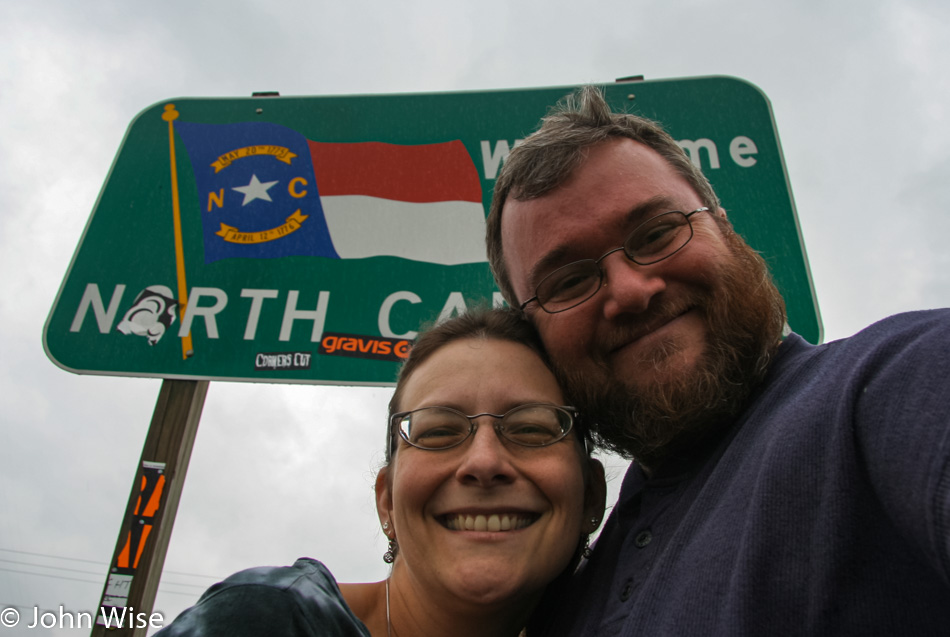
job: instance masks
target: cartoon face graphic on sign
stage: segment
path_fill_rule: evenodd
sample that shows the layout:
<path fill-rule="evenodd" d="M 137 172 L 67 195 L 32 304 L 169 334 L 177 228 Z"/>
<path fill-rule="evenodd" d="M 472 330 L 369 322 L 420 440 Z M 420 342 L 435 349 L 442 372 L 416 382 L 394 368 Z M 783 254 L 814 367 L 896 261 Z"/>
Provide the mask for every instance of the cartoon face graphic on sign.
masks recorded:
<path fill-rule="evenodd" d="M 149 345 L 155 345 L 162 337 L 166 331 L 175 321 L 175 310 L 178 305 L 171 290 L 167 287 L 162 285 L 153 285 L 140 292 L 132 306 L 125 314 L 121 322 L 117 325 L 117 329 L 124 334 L 132 334 L 147 337 Z"/>

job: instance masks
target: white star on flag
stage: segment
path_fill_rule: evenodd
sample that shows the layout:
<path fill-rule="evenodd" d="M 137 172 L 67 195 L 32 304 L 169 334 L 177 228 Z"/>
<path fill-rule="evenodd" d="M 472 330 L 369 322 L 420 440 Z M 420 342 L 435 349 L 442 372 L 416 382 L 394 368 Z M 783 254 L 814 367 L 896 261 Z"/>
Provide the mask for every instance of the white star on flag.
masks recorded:
<path fill-rule="evenodd" d="M 231 188 L 245 195 L 242 206 L 244 206 L 257 199 L 263 199 L 271 203 L 272 200 L 267 191 L 279 181 L 264 182 L 260 182 L 256 176 L 256 174 L 252 174 L 250 183 L 246 186 Z"/>

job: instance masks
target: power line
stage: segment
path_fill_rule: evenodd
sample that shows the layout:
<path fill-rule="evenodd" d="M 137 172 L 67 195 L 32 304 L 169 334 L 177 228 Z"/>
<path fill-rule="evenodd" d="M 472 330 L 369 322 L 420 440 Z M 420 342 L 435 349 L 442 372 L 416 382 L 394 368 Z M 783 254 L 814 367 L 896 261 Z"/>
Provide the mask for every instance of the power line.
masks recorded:
<path fill-rule="evenodd" d="M 100 565 L 104 564 L 101 561 L 53 555 L 5 548 L 0 547 L 0 551 L 47 558 L 83 562 Z"/>
<path fill-rule="evenodd" d="M 87 580 L 56 575 L 10 569 L 0 567 L 0 571 L 12 573 L 38 576 L 68 581 L 83 583 L 94 584 L 101 587 L 104 583 L 101 581 Z M 185 596 L 195 598 L 196 594 L 193 592 L 185 592 L 170 590 L 164 587 L 164 583 L 160 583 L 158 590 L 166 594 Z M 193 586 L 197 588 L 204 588 L 200 586 L 180 583 L 169 582 L 166 584 L 182 586 Z"/>
<path fill-rule="evenodd" d="M 103 582 L 101 581 L 87 580 L 67 577 L 59 575 L 48 574 L 33 572 L 10 569 L 0 567 L 0 571 L 20 574 L 33 575 L 70 581 L 95 584 L 102 586 Z"/>
<path fill-rule="evenodd" d="M 25 566 L 43 568 L 96 576 L 101 576 L 102 574 L 98 572 L 93 572 L 76 569 L 17 561 L 0 558 L 0 562 L 3 562 L 20 566 Z M 160 588 L 165 585 L 188 587 L 203 590 L 208 587 L 203 584 L 195 584 L 191 583 L 170 581 L 162 579 L 160 583 Z M 31 574 L 52 577 L 56 575 L 27 571 L 19 571 L 7 569 L 0 567 L 0 570 L 25 574 Z M 76 580 L 79 581 L 89 581 L 87 580 Z"/>
<path fill-rule="evenodd" d="M 5 548 L 0 547 L 0 551 L 11 554 L 37 557 L 46 559 L 97 565 L 103 570 L 95 572 L 57 565 L 50 565 L 4 558 L 0 558 L 0 563 L 35 569 L 51 569 L 57 573 L 46 573 L 34 570 L 27 570 L 0 566 L 0 572 L 37 576 L 68 582 L 75 582 L 103 586 L 103 579 L 89 579 L 67 576 L 62 573 L 73 573 L 98 577 L 105 575 L 104 571 L 109 567 L 101 561 Z M 165 570 L 159 584 L 159 589 L 162 593 L 189 597 L 193 599 L 197 597 L 197 591 L 184 592 L 179 590 L 174 590 L 168 587 L 183 587 L 204 591 L 210 585 L 204 582 L 200 584 L 167 580 L 164 576 L 169 575 L 203 578 L 210 580 L 219 581 L 224 578 L 216 576 Z"/>
<path fill-rule="evenodd" d="M 22 566 L 27 566 L 43 568 L 55 569 L 60 571 L 64 571 L 90 575 L 101 575 L 101 572 L 93 572 L 84 570 L 67 568 L 65 567 L 45 565 L 6 559 L 0 557 L 0 562 Z"/>
<path fill-rule="evenodd" d="M 6 548 L 0 547 L 0 551 L 18 554 L 51 559 L 57 559 L 94 564 L 101 567 L 106 568 L 108 565 L 100 560 L 93 560 L 47 554 Z M 217 581 L 224 579 L 224 577 L 219 575 L 209 575 L 168 570 L 163 570 L 163 573 L 210 579 Z M 83 573 L 91 574 L 84 570 Z M 0 561 L 10 561 L 1 559 Z"/>

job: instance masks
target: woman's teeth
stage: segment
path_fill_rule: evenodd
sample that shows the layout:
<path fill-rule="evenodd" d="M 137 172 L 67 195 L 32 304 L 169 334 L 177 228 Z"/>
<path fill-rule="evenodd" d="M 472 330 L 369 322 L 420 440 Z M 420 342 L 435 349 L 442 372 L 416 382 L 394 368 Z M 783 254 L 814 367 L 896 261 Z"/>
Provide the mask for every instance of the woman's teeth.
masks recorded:
<path fill-rule="evenodd" d="M 529 526 L 534 520 L 536 516 L 521 514 L 499 514 L 483 515 L 453 514 L 444 517 L 445 526 L 451 530 L 462 530 L 484 532 L 494 532 L 515 530 Z"/>

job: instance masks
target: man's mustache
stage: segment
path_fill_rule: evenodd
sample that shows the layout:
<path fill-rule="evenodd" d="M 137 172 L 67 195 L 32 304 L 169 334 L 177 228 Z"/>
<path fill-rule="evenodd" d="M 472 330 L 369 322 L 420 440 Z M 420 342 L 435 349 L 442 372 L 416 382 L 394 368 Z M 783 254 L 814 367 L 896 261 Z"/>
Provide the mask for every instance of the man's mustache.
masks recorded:
<path fill-rule="evenodd" d="M 628 314 L 619 319 L 614 328 L 598 336 L 595 342 L 596 351 L 606 355 L 654 332 L 673 320 L 690 311 L 699 311 L 705 313 L 706 302 L 702 294 L 692 294 L 687 297 L 677 300 L 660 300 L 653 308 L 638 314 Z"/>

